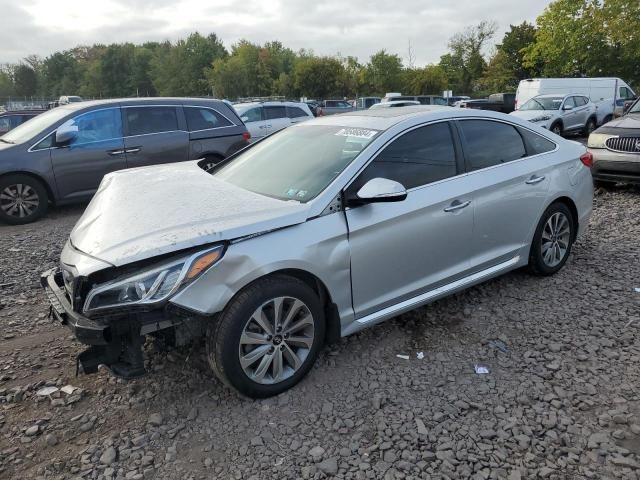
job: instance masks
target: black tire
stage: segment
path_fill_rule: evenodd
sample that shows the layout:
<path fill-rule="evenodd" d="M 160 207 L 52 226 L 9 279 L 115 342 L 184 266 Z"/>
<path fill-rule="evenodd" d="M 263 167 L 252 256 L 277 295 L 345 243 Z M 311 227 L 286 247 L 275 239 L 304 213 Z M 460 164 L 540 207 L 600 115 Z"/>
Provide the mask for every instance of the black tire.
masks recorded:
<path fill-rule="evenodd" d="M 596 128 L 596 122 L 595 118 L 591 117 L 587 120 L 587 122 L 583 130 L 583 132 L 584 136 L 588 137 Z"/>
<path fill-rule="evenodd" d="M 556 122 L 550 127 L 550 131 L 560 136 L 564 135 L 563 134 L 563 127 L 561 122 Z"/>
<path fill-rule="evenodd" d="M 204 160 L 201 164 L 201 168 L 202 168 L 206 171 L 208 171 L 214 168 L 218 164 L 224 160 L 223 156 L 217 155 L 205 155 Z"/>
<path fill-rule="evenodd" d="M 284 275 L 274 275 L 257 280 L 240 291 L 227 305 L 216 324 L 212 324 L 207 333 L 207 355 L 211 368 L 219 379 L 242 394 L 254 398 L 264 398 L 279 394 L 295 385 L 308 373 L 316 359 L 324 341 L 325 327 L 324 309 L 316 293 L 305 283 L 295 278 Z M 298 370 L 290 369 L 293 373 L 284 380 L 268 384 L 256 382 L 246 373 L 240 362 L 241 348 L 241 338 L 254 313 L 272 300 L 281 297 L 291 297 L 302 302 L 313 317 L 313 342 Z M 285 348 L 281 343 L 277 342 L 274 336 L 273 345 L 281 350 Z M 270 343 L 268 348 L 275 349 Z M 280 342 L 286 343 L 281 337 Z"/>
<path fill-rule="evenodd" d="M 571 249 L 576 236 L 576 221 L 570 209 L 563 203 L 557 202 L 549 206 L 543 214 L 537 226 L 531 247 L 528 266 L 531 273 L 542 276 L 547 276 L 552 275 L 559 271 L 565 264 L 571 252 Z M 546 223 L 556 214 L 562 215 L 567 219 L 569 228 L 569 234 L 566 243 L 566 251 L 560 261 L 555 265 L 550 265 L 545 259 L 543 253 L 543 241 L 547 243 L 545 230 Z"/>
<path fill-rule="evenodd" d="M 8 224 L 17 225 L 25 224 L 33 222 L 45 215 L 48 210 L 48 205 L 49 199 L 47 191 L 43 184 L 35 178 L 28 175 L 20 174 L 15 174 L 0 177 L 0 221 Z M 15 199 L 21 197 L 17 204 Z"/>
<path fill-rule="evenodd" d="M 602 188 L 607 189 L 614 187 L 616 182 L 613 182 L 605 181 L 597 179 L 593 179 L 594 189 Z"/>
<path fill-rule="evenodd" d="M 613 116 L 611 115 L 607 115 L 603 120 L 603 125 L 609 122 L 613 119 Z"/>

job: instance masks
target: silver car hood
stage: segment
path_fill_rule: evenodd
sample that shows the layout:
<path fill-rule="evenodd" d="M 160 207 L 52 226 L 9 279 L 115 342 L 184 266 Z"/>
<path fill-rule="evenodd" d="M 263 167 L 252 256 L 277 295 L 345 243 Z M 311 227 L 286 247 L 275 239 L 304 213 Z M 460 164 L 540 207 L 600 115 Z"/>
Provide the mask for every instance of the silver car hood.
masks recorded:
<path fill-rule="evenodd" d="M 530 120 L 534 118 L 548 115 L 552 117 L 557 115 L 557 111 L 551 110 L 528 110 L 520 111 L 522 110 L 517 110 L 511 113 L 511 115 L 521 118 L 525 120 Z"/>
<path fill-rule="evenodd" d="M 308 206 L 294 201 L 283 201 L 256 194 L 219 180 L 203 171 L 194 161 L 125 170 L 106 175 L 92 200 L 71 233 L 70 240 L 75 248 L 98 259 L 117 266 L 192 247 L 264 232 L 304 222 L 307 218 Z"/>

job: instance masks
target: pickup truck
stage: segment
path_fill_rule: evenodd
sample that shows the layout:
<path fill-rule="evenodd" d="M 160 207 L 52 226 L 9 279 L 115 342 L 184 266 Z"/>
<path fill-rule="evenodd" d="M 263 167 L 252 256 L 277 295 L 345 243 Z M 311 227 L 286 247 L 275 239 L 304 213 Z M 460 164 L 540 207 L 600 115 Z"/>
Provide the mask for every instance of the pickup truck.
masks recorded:
<path fill-rule="evenodd" d="M 320 107 L 323 115 L 329 115 L 350 112 L 355 110 L 354 106 L 348 102 L 344 100 L 326 100 L 320 103 Z"/>
<path fill-rule="evenodd" d="M 505 113 L 512 113 L 515 109 L 515 93 L 498 93 L 490 95 L 487 99 L 471 100 L 461 103 L 461 108 L 469 108 L 495 111 Z"/>

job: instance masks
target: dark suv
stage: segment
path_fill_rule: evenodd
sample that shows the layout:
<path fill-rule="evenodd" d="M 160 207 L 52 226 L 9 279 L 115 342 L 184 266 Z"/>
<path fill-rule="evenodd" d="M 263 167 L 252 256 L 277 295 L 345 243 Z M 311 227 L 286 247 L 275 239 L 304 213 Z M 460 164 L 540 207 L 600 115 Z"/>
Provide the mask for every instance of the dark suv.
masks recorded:
<path fill-rule="evenodd" d="M 229 104 L 219 100 L 176 98 L 144 98 L 72 103 L 47 111 L 0 137 L 0 221 L 15 224 L 29 223 L 44 215 L 50 202 L 55 205 L 85 201 L 93 195 L 105 174 L 121 169 L 204 158 L 207 166 L 213 165 L 247 145 L 250 137 L 246 127 Z"/>
<path fill-rule="evenodd" d="M 0 112 L 0 135 L 4 134 L 45 111 L 41 109 L 34 109 L 32 110 L 15 110 Z"/>

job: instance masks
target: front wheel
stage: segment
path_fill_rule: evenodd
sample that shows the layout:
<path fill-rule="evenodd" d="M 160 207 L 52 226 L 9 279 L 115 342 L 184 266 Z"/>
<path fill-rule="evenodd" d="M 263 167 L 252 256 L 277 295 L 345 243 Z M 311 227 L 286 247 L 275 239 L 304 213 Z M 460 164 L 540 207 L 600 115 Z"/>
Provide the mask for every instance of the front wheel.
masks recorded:
<path fill-rule="evenodd" d="M 554 203 L 548 207 L 542 216 L 536 229 L 531 247 L 529 262 L 529 269 L 533 274 L 546 276 L 554 274 L 564 266 L 570 253 L 575 236 L 576 225 L 572 213 L 564 203 Z"/>
<path fill-rule="evenodd" d="M 207 341 L 207 355 L 212 369 L 223 382 L 249 397 L 263 398 L 279 394 L 295 385 L 306 375 L 312 366 L 323 343 L 325 328 L 324 312 L 318 296 L 307 284 L 293 277 L 278 275 L 258 280 L 244 289 L 233 298 L 225 309 L 216 325 L 209 330 Z"/>
<path fill-rule="evenodd" d="M 562 136 L 563 130 L 562 124 L 558 122 L 556 122 L 550 127 L 551 132 L 557 135 Z"/>
<path fill-rule="evenodd" d="M 30 223 L 45 215 L 48 209 L 48 196 L 47 191 L 40 181 L 30 176 L 21 174 L 14 174 L 0 178 L 0 221 L 10 224 L 17 225 Z"/>
<path fill-rule="evenodd" d="M 596 128 L 596 122 L 594 118 L 589 118 L 584 128 L 583 133 L 587 138 Z"/>

